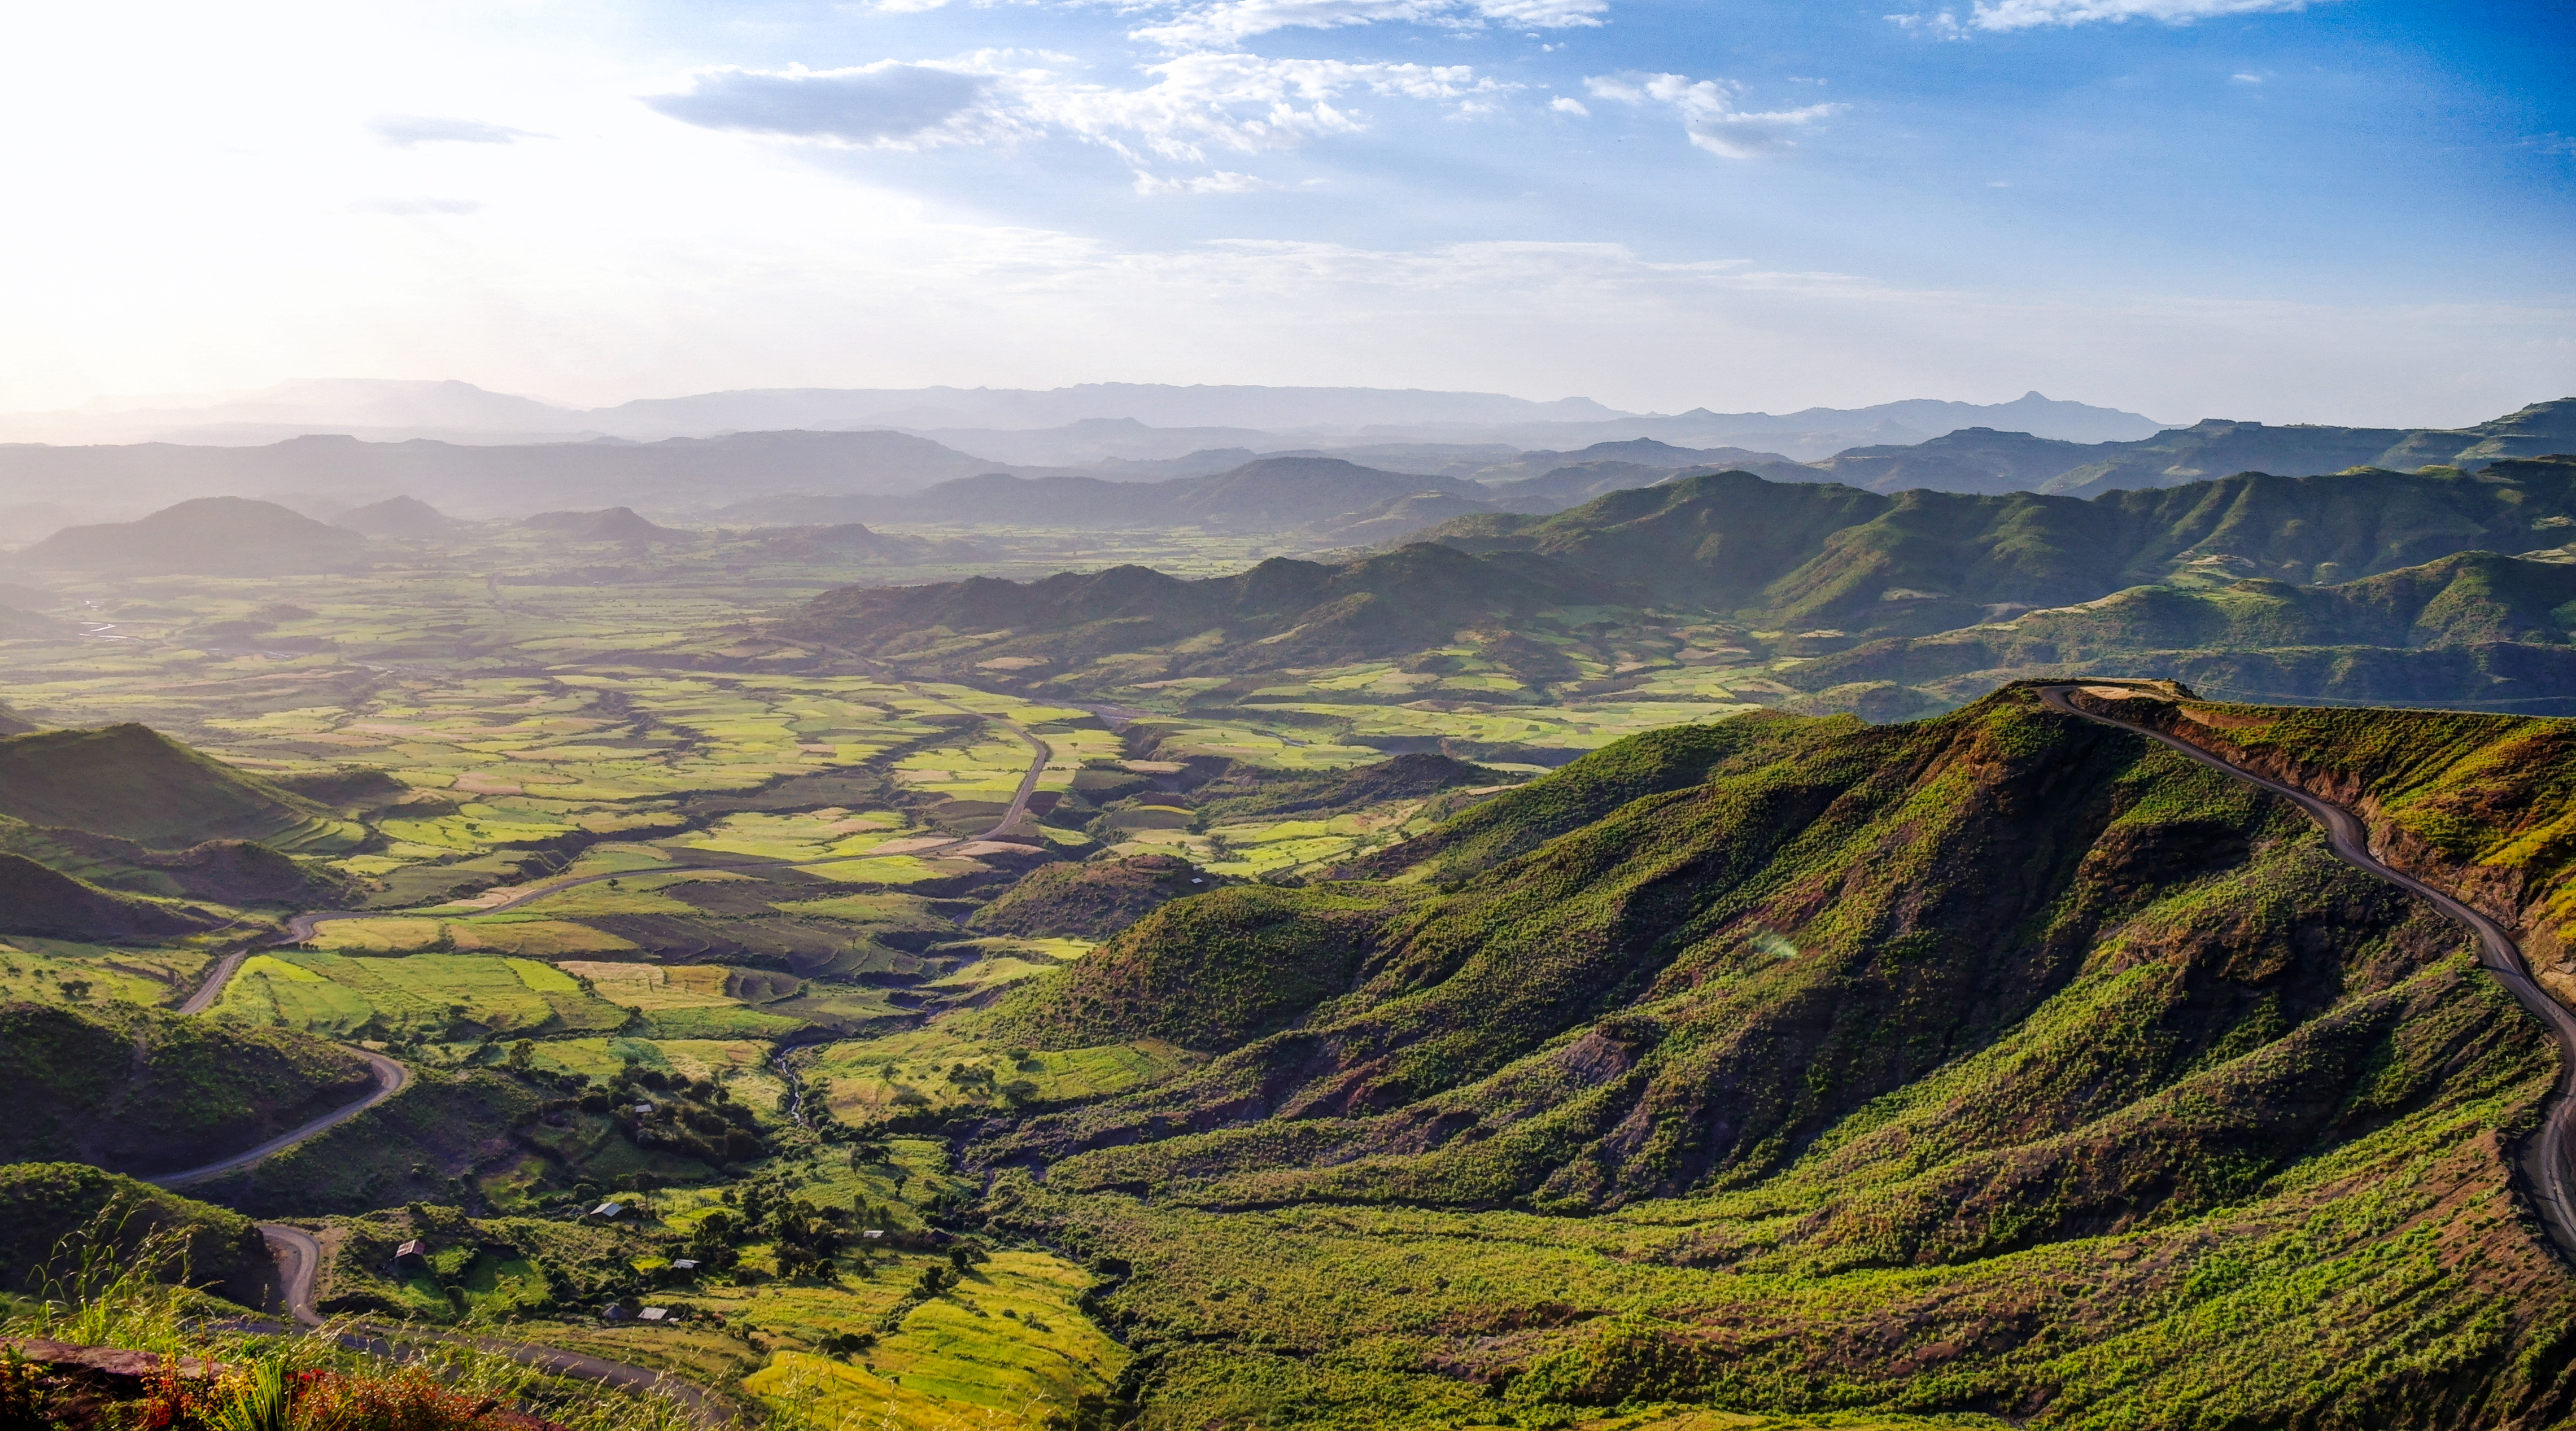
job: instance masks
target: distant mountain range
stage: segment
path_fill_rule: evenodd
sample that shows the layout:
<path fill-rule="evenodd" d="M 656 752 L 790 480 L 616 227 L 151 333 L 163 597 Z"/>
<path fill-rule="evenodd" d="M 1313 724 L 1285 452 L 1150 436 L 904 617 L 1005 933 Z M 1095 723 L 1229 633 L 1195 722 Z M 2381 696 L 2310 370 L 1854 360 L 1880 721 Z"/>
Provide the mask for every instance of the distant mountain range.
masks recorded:
<path fill-rule="evenodd" d="M 270 497 L 324 521 L 404 495 L 450 514 L 477 518 L 630 506 L 668 525 L 889 522 L 1106 528 L 1168 525 L 1239 531 L 1308 528 L 1317 540 L 1381 543 L 1428 523 L 1482 510 L 1543 514 L 1689 471 L 1747 470 L 1780 482 L 1841 483 L 1867 491 L 2042 492 L 2069 495 L 2156 488 L 2248 471 L 2303 477 L 2361 467 L 2409 470 L 2576 451 L 2576 398 L 2541 404 L 2463 430 L 2284 426 L 2213 420 L 2123 441 L 2080 442 L 1977 425 L 1921 442 L 1859 446 L 1815 462 L 1741 445 L 1691 446 L 1654 436 L 1609 437 L 1582 447 L 1404 441 L 1257 454 L 1243 447 L 1201 449 L 1173 459 L 1106 457 L 1087 470 L 1005 465 L 913 434 L 891 431 L 757 431 L 718 437 L 490 445 L 306 435 L 267 446 L 0 446 L 0 510 L 29 513 L 18 529 L 41 534 L 76 500 L 94 517 L 149 511 L 180 499 L 216 495 Z M 421 533 L 418 513 L 390 509 L 352 522 Z M 1961 405 L 1892 404 L 1917 418 Z M 1134 424 L 1104 423 L 1092 430 L 1134 434 Z"/>
<path fill-rule="evenodd" d="M 2531 406 L 2470 428 L 2453 430 L 2288 426 L 2209 420 L 2135 441 L 2080 444 L 1984 427 L 1965 428 L 1915 445 L 1860 447 L 1812 464 L 1831 479 L 1882 492 L 1921 488 L 1959 492 L 2040 491 L 2075 495 L 2171 485 L 2248 471 L 2300 476 L 2359 467 L 2412 470 L 2576 451 L 2576 398 Z"/>
<path fill-rule="evenodd" d="M 1810 457 L 1866 442 L 1907 441 L 1978 423 L 2085 442 L 2146 437 L 2161 425 L 2133 413 L 2028 395 L 1997 406 L 1915 399 L 1850 410 L 1814 408 L 1791 414 L 1690 412 L 1670 416 L 1621 412 L 1587 398 L 1536 401 L 1488 393 L 1363 388 L 1090 384 L 1047 390 L 933 388 L 740 390 L 577 409 L 486 390 L 458 381 L 323 380 L 285 383 L 260 392 L 58 412 L 0 415 L 0 440 L 80 443 L 152 441 L 255 446 L 319 430 L 388 441 L 422 437 L 487 444 L 602 437 L 650 440 L 768 430 L 903 429 L 950 441 L 993 459 L 1035 466 L 1064 466 L 1105 459 L 1169 459 L 1200 448 L 1240 445 L 1269 451 L 1302 444 L 1264 439 L 1329 435 L 1348 440 L 1503 441 L 1517 447 L 1575 446 L 1642 435 L 1699 446 L 1728 445 L 1727 433 L 1764 433 L 1816 448 Z M 1476 429 L 1510 430 L 1522 436 L 1474 438 Z"/>
<path fill-rule="evenodd" d="M 2085 498 L 2038 494 L 1873 493 L 1837 484 L 1778 484 L 1744 472 L 1693 473 L 1546 516 L 1478 512 L 1429 529 L 1427 540 L 1339 565 L 1275 560 L 1234 578 L 1189 582 L 1132 567 L 1020 585 L 988 579 L 913 588 L 846 588 L 815 599 L 800 624 L 842 645 L 954 678 L 1099 694 L 1127 687 L 1417 655 L 1475 630 L 1487 658 L 1535 687 L 1572 681 L 1575 667 L 1529 634 L 1532 619 L 1576 607 L 1624 607 L 1641 630 L 1710 617 L 1733 625 L 1740 644 L 1702 657 L 1833 707 L 1890 715 L 1954 704 L 2019 673 L 2140 670 L 2301 699 L 2385 700 L 2576 713 L 2576 457 L 2498 462 L 2476 473 L 2364 471 L 2294 479 L 2256 474 Z"/>

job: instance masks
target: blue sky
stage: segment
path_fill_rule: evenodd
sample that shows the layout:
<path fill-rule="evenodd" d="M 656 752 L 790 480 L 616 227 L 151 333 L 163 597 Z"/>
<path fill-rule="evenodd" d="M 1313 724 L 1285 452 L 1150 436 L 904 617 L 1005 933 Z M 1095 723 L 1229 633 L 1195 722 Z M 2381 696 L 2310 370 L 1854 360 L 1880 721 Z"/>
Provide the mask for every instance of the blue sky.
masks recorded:
<path fill-rule="evenodd" d="M 1945 7 L 1773 0 L 1218 0 L 701 4 L 542 0 L 274 5 L 221 27 L 180 6 L 103 4 L 84 15 L 0 19 L 0 116 L 49 143 L 0 157 L 0 177 L 61 221 L 0 245 L 45 291 L 0 296 L 0 322 L 45 339 L 0 355 L 0 408 L 318 376 L 450 377 L 577 402 L 736 386 L 1147 381 L 1338 382 L 1587 395 L 1629 408 L 1840 406 L 1907 396 L 2007 399 L 2026 389 L 2190 417 L 2454 423 L 2576 389 L 2576 14 L 2563 4 L 2400 4 L 2369 0 L 1971 0 Z M 122 85 L 74 58 L 119 55 Z"/>

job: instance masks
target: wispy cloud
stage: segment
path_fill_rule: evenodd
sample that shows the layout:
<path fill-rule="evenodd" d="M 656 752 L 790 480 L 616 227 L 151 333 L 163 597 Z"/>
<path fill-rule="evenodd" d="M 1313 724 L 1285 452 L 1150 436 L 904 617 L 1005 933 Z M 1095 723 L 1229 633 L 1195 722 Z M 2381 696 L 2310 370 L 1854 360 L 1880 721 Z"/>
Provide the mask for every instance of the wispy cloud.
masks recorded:
<path fill-rule="evenodd" d="M 1214 3 L 1185 5 L 1167 22 L 1142 26 L 1130 32 L 1133 38 L 1179 50 L 1231 46 L 1253 36 L 1286 29 L 1329 29 L 1381 23 L 1410 23 L 1456 29 L 1480 29 L 1492 24 L 1525 31 L 1601 25 L 1608 0 L 1218 0 Z"/>
<path fill-rule="evenodd" d="M 644 103 L 662 114 L 704 128 L 829 140 L 869 147 L 912 147 L 971 139 L 993 83 L 991 76 L 890 60 L 858 68 L 816 72 L 798 66 L 784 72 L 726 69 L 700 72 L 687 93 L 648 97 Z"/>
<path fill-rule="evenodd" d="M 1725 158 L 1746 159 L 1795 146 L 1797 136 L 1849 106 L 1839 103 L 1824 103 L 1783 110 L 1747 111 L 1735 107 L 1740 88 L 1724 80 L 1691 80 L 1682 74 L 1630 74 L 1585 79 L 1594 97 L 1636 105 L 1657 103 L 1671 106 L 1679 115 L 1692 145 Z"/>
<path fill-rule="evenodd" d="M 764 72 L 730 69 L 701 72 L 688 92 L 644 101 L 659 112 L 692 125 L 876 148 L 920 149 L 944 144 L 1009 143 L 1056 133 L 1103 145 L 1143 170 L 1148 156 L 1171 162 L 1206 163 L 1213 150 L 1246 154 L 1293 147 L 1318 137 L 1360 132 L 1370 120 L 1355 102 L 1368 96 L 1445 103 L 1457 110 L 1518 87 L 1481 76 L 1470 66 L 1271 58 L 1241 53 L 1188 53 L 1143 68 L 1151 83 L 1125 88 L 1072 79 L 1055 67 L 1058 57 L 986 52 L 934 63 L 905 64 L 889 61 L 849 70 Z M 1193 178 L 1140 181 L 1139 192 L 1245 192 L 1261 181 L 1222 172 Z"/>
<path fill-rule="evenodd" d="M 1174 194 L 1190 195 L 1237 194 L 1273 190 L 1282 187 L 1277 183 L 1251 175 L 1229 171 L 1218 171 L 1205 175 L 1165 178 L 1141 170 L 1136 173 L 1134 187 L 1137 194 L 1150 196 Z"/>
<path fill-rule="evenodd" d="M 406 115 L 379 115 L 368 126 L 382 142 L 399 147 L 438 142 L 505 144 L 521 139 L 547 137 L 526 131 L 476 120 Z"/>
<path fill-rule="evenodd" d="M 1990 0 L 1976 0 L 1964 21 L 1955 9 L 1890 15 L 1884 17 L 1900 26 L 1945 39 L 1965 39 L 1970 31 L 2004 32 L 2045 27 L 2069 27 L 2091 23 L 2145 20 L 2178 25 L 2227 16 L 2303 11 L 2312 0 Z"/>

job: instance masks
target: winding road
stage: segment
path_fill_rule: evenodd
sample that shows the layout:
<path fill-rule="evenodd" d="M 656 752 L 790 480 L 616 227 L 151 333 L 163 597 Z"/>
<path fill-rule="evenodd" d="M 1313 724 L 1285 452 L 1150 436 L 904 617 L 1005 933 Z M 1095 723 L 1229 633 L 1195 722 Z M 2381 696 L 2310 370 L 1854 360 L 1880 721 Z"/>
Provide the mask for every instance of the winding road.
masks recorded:
<path fill-rule="evenodd" d="M 2345 862 L 2428 902 L 2450 919 L 2469 927 L 2478 939 L 2481 966 L 2548 1028 L 2560 1051 L 2560 1073 L 2537 1130 L 2525 1142 L 2520 1154 L 2521 1173 L 2549 1238 L 2568 1259 L 2576 1261 L 2576 1194 L 2569 1156 L 2571 1134 L 2576 1134 L 2576 1015 L 2537 985 L 2517 943 L 2497 922 L 2454 897 L 2380 861 L 2370 852 L 2367 828 L 2354 813 L 2301 790 L 2246 769 L 2178 737 L 2075 705 L 2068 695 L 2086 685 L 2118 686 L 2120 682 L 2104 680 L 2039 687 L 2039 699 L 2050 709 L 2140 735 L 2225 774 L 2292 801 L 2324 827 L 2333 853 Z"/>
<path fill-rule="evenodd" d="M 661 1391 L 682 1402 L 703 1425 L 716 1426 L 732 1418 L 735 1408 L 719 1396 L 677 1378 L 643 1368 L 536 1344 L 368 1327 L 340 1334 L 342 1342 L 382 1353 L 399 1340 L 451 1340 L 496 1353 L 555 1375 L 586 1380 L 630 1391 Z M 411 1071 L 393 1058 L 352 1047 L 369 1064 L 378 1085 L 367 1097 L 219 1162 L 140 1180 L 168 1188 L 197 1184 L 246 1168 L 364 1113 L 409 1085 Z M 201 986 L 178 1007 L 182 1014 L 201 1015 L 212 1009 L 250 955 L 262 949 L 289 946 L 311 940 L 321 924 L 346 919 L 417 917 L 417 911 L 318 910 L 297 913 L 274 935 L 249 941 L 219 957 Z M 287 1224 L 263 1223 L 258 1228 L 280 1264 L 285 1308 L 298 1324 L 319 1328 L 325 1321 L 312 1301 L 323 1252 L 312 1234 Z M 948 702 L 903 683 L 908 692 L 1003 726 L 1033 750 L 1031 761 L 1001 819 L 986 832 L 908 851 L 918 856 L 1006 837 L 1028 818 L 1028 806 L 1053 752 L 1047 743 L 1017 723 Z M 499 914 L 576 886 L 664 870 L 630 870 L 542 880 L 474 912 Z M 746 865 L 812 863 L 790 857 L 735 856 L 710 871 Z"/>
<path fill-rule="evenodd" d="M 139 1179 L 162 1187 L 177 1187 L 207 1181 L 252 1165 L 357 1116 L 400 1091 L 410 1080 L 410 1070 L 398 1061 L 366 1049 L 349 1048 L 368 1063 L 378 1086 L 367 1096 L 253 1148 L 223 1160 L 187 1170 Z"/>
<path fill-rule="evenodd" d="M 585 1380 L 632 1392 L 664 1392 L 684 1404 L 703 1425 L 721 1425 L 735 1409 L 719 1397 L 685 1381 L 652 1370 L 536 1344 L 426 1332 L 370 1328 L 341 1334 L 342 1344 L 379 1353 L 389 1352 L 397 1341 L 449 1341 L 491 1352 L 561 1377 Z M 263 1223 L 257 1226 L 280 1264 L 282 1301 L 291 1318 L 307 1328 L 322 1327 L 326 1320 L 314 1305 L 314 1287 L 322 1256 L 319 1242 L 306 1230 L 285 1224 Z"/>

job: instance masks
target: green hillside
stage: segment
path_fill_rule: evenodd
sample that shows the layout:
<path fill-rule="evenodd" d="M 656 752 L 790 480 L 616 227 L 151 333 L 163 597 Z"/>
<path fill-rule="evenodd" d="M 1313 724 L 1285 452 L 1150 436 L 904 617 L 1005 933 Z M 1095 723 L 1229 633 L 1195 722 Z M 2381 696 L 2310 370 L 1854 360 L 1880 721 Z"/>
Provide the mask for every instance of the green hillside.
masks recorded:
<path fill-rule="evenodd" d="M 934 587 L 840 588 L 813 599 L 798 623 L 799 629 L 866 654 L 896 658 L 919 667 L 973 672 L 999 661 L 1056 669 L 1153 649 L 1163 654 L 1156 664 L 1162 676 L 1261 670 L 1408 653 L 1445 642 L 1462 625 L 1520 620 L 1547 609 L 1583 604 L 1604 594 L 1600 584 L 1525 561 L 1487 561 L 1427 543 L 1368 557 L 1341 567 L 1274 557 L 1237 576 L 1186 581 L 1132 565 L 1089 574 L 1066 573 L 1026 585 L 983 577 Z M 987 636 L 969 645 L 958 637 Z"/>
<path fill-rule="evenodd" d="M 127 724 L 92 730 L 56 730 L 0 738 L 0 814 L 35 825 L 92 831 L 163 849 L 185 848 L 212 839 L 256 839 L 286 848 L 331 848 L 353 842 L 361 833 L 326 808 L 210 758 L 143 725 Z"/>
<path fill-rule="evenodd" d="M 94 1167 L 68 1162 L 19 1162 L 0 1165 L 0 1264 L 12 1269 L 13 1280 L 41 1267 L 60 1275 L 72 1270 L 92 1228 L 112 1232 L 112 1246 L 131 1253 L 153 1232 L 167 1230 L 183 1239 L 187 1278 L 193 1285 L 211 1285 L 240 1304 L 259 1307 L 275 1277 L 275 1263 L 252 1221 L 237 1213 L 180 1196 Z"/>
<path fill-rule="evenodd" d="M 0 853 L 17 855 L 104 889 L 161 897 L 205 900 L 232 906 L 335 907 L 362 897 L 350 878 L 324 865 L 301 862 L 255 841 L 212 840 L 178 851 L 153 850 L 135 841 L 83 831 L 35 826 L 0 816 Z"/>
<path fill-rule="evenodd" d="M 2335 586 L 2300 586 L 2256 577 L 2219 586 L 2144 585 L 2075 606 L 2028 612 L 2008 621 L 1930 636 L 1879 641 L 1787 668 L 1778 678 L 1811 692 L 1883 681 L 1921 687 L 1930 701 L 1960 698 L 2019 675 L 2043 672 L 2121 674 L 2163 678 L 2277 698 L 2480 705 L 2542 713 L 2576 709 L 2576 565 L 2471 552 Z"/>
<path fill-rule="evenodd" d="M 1423 536 L 1477 554 L 1524 552 L 1548 557 L 1589 575 L 1764 624 L 1829 626 L 1857 633 L 1920 634 L 1971 624 L 1999 606 L 2060 606 L 2177 575 L 2254 576 L 2305 583 L 2350 580 L 2474 549 L 2516 553 L 2561 545 L 2576 527 L 2576 459 L 2499 464 L 2482 474 L 2355 471 L 2325 477 L 2283 478 L 2254 473 L 2158 490 L 2113 492 L 2091 501 L 2034 494 L 1968 495 L 1918 490 L 1883 496 L 1837 485 L 1786 486 L 1739 472 L 1687 477 L 1660 487 L 1617 492 L 1553 517 L 1469 517 Z"/>
<path fill-rule="evenodd" d="M 281 1030 L 251 1028 L 124 1005 L 70 1008 L 19 1003 L 0 1006 L 0 1076 L 17 1100 L 17 1113 L 0 1128 L 0 1162 L 75 1161 L 138 1175 L 167 1173 L 250 1147 L 353 1101 L 374 1085 L 364 1061 L 320 1039 Z"/>
<path fill-rule="evenodd" d="M 107 891 L 20 854 L 0 851 L 0 934 L 85 941 L 153 940 L 201 932 L 219 926 L 224 920 L 210 914 Z"/>
<path fill-rule="evenodd" d="M 1123 857 L 1047 865 L 1029 873 L 967 920 L 967 927 L 980 933 L 1037 937 L 1103 938 L 1126 928 L 1170 901 L 1209 891 L 1216 885 L 1187 860 L 1173 855 L 1149 853 Z"/>
<path fill-rule="evenodd" d="M 2361 466 L 2407 471 L 2576 452 L 2576 398 L 2534 405 L 2464 430 L 2413 430 L 2269 424 L 2213 419 L 2138 440 L 2083 444 L 1979 427 L 1961 429 L 1911 445 L 1856 447 L 1809 465 L 1835 480 L 1881 492 L 1925 488 L 1964 493 L 2040 491 L 2089 497 L 2111 491 L 2168 487 L 2250 470 L 2295 475 L 2330 473 Z"/>
<path fill-rule="evenodd" d="M 1016 583 L 986 578 L 914 587 L 845 587 L 814 598 L 789 629 L 923 675 L 1172 708 L 1411 702 L 1428 693 L 1490 706 L 1610 696 L 1654 682 L 1628 674 L 1699 662 L 1725 670 L 1734 694 L 1815 695 L 1824 706 L 1898 716 L 1971 698 L 2011 671 L 2045 667 L 2052 639 L 2073 649 L 2216 655 L 2223 662 L 2158 669 L 2236 690 L 2297 696 L 2449 702 L 2576 698 L 2576 684 L 2548 651 L 2559 643 L 2555 578 L 2528 563 L 2415 568 L 2476 552 L 2556 556 L 2576 532 L 2576 457 L 2501 461 L 2477 473 L 2362 469 L 2321 477 L 2240 476 L 2083 499 L 2027 493 L 1872 492 L 1836 483 L 1778 483 L 1745 472 L 1689 473 L 1652 487 L 1616 490 L 1556 515 L 1472 514 L 1430 529 L 1424 540 L 1336 565 L 1274 557 L 1238 575 L 1190 580 L 1131 566 Z M 1870 641 L 1931 638 L 1943 649 L 1893 658 Z M 2264 598 L 2282 584 L 2345 587 L 2337 597 Z M 1867 647 L 1843 666 L 1792 664 Z M 2286 652 L 2358 649 L 2361 656 L 2309 659 Z M 2024 615 L 2038 622 L 2027 640 L 2009 635 Z M 1912 690 L 1830 696 L 1894 683 Z"/>
<path fill-rule="evenodd" d="M 135 521 L 64 528 L 10 556 L 9 562 L 26 569 L 71 569 L 118 573 L 264 576 L 344 570 L 363 561 L 366 539 L 357 532 L 320 523 L 274 503 L 235 497 L 203 497 L 182 502 Z"/>
<path fill-rule="evenodd" d="M 1991 1411 L 2037 1427 L 2548 1425 L 2569 1410 L 2576 1293 L 2516 1196 L 2508 1151 L 2557 1076 L 2548 1038 L 2474 962 L 2468 938 L 2425 906 L 2336 861 L 2297 811 L 2131 736 L 2046 712 L 2018 688 L 1941 719 L 1882 728 L 1768 717 L 1735 747 L 1611 748 L 1461 818 L 1526 825 L 1539 842 L 1442 886 L 1235 890 L 1167 907 L 1103 950 L 1004 1002 L 996 1023 L 1043 1048 L 1147 1031 L 1220 1056 L 1162 1086 L 985 1132 L 969 1156 L 1002 1172 L 996 1224 L 1060 1239 L 1126 1272 L 1104 1303 L 1144 1359 L 1158 1418 L 1324 1427 L 1568 1423 L 1589 1408 L 1666 1399 L 1761 1413 Z M 2504 751 L 2546 723 L 2460 725 L 2446 756 L 2487 756 L 2494 783 L 2536 774 Z M 2378 712 L 2380 750 L 2470 718 Z M 1649 792 L 1546 838 L 1549 821 L 1598 807 L 1613 769 Z"/>

